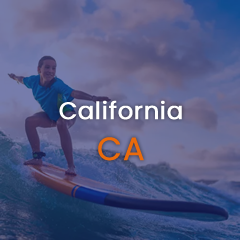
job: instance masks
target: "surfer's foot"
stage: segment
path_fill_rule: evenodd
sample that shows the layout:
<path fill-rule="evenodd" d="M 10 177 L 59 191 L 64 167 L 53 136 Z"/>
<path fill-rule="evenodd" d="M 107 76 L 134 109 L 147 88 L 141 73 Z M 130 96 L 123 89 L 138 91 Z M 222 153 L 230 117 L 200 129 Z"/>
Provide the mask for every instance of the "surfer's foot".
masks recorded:
<path fill-rule="evenodd" d="M 24 162 L 24 165 L 42 165 L 42 160 L 40 159 L 30 159 L 32 160 L 28 160 Z"/>
<path fill-rule="evenodd" d="M 65 174 L 69 175 L 76 176 L 75 167 L 76 166 L 71 166 L 73 167 L 68 167 L 68 168 L 65 172 Z"/>

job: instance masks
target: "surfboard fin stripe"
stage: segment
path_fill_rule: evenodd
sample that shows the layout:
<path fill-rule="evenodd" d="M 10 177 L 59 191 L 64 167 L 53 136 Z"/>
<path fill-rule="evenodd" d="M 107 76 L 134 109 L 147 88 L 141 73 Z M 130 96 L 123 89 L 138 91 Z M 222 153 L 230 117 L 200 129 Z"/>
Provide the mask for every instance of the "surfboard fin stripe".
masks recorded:
<path fill-rule="evenodd" d="M 71 196 L 74 197 L 75 197 L 75 190 L 77 187 L 81 187 L 79 185 L 75 185 L 72 190 L 71 192 Z"/>

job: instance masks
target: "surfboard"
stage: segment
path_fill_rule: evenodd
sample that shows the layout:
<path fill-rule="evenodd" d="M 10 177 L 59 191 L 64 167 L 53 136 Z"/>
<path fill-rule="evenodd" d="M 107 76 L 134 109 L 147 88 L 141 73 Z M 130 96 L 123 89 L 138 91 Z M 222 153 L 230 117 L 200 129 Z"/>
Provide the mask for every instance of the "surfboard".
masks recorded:
<path fill-rule="evenodd" d="M 174 217 L 204 221 L 220 221 L 228 219 L 228 215 L 227 211 L 220 207 L 212 205 L 196 202 L 172 201 L 154 199 L 141 197 L 107 184 L 106 184 L 77 175 L 77 176 L 66 175 L 65 170 L 52 164 L 45 163 L 41 166 L 33 165 L 26 165 L 31 169 L 32 174 L 37 181 L 55 190 L 75 198 L 94 203 L 113 207 L 129 209 L 162 215 Z"/>

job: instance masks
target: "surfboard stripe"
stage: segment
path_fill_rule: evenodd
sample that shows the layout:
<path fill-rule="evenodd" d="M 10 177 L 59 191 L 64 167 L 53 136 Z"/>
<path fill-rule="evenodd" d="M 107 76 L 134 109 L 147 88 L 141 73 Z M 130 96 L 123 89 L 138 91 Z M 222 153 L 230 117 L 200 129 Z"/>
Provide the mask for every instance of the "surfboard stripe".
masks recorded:
<path fill-rule="evenodd" d="M 75 193 L 74 195 L 75 192 L 75 190 L 77 187 L 81 187 L 79 185 L 75 185 L 72 190 L 71 192 L 71 196 L 74 197 L 75 197 Z"/>
<path fill-rule="evenodd" d="M 77 186 L 74 191 L 73 194 L 74 198 L 75 196 L 75 194 L 77 190 L 80 186 Z"/>
<path fill-rule="evenodd" d="M 108 194 L 103 192 L 97 191 L 87 188 L 83 187 L 79 187 L 76 191 L 75 194 L 75 198 L 78 198 L 84 200 L 89 201 L 100 204 L 104 204 L 104 201 L 106 197 Z"/>

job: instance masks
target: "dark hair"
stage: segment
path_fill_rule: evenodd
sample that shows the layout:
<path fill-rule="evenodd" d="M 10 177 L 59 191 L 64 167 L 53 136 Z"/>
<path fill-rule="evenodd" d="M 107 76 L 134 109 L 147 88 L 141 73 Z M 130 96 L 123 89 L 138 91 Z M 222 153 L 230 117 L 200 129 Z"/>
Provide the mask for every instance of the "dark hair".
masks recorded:
<path fill-rule="evenodd" d="M 41 68 L 44 63 L 44 60 L 54 60 L 56 63 L 56 61 L 53 57 L 49 56 L 44 56 L 39 60 L 38 65 L 38 67 Z"/>

